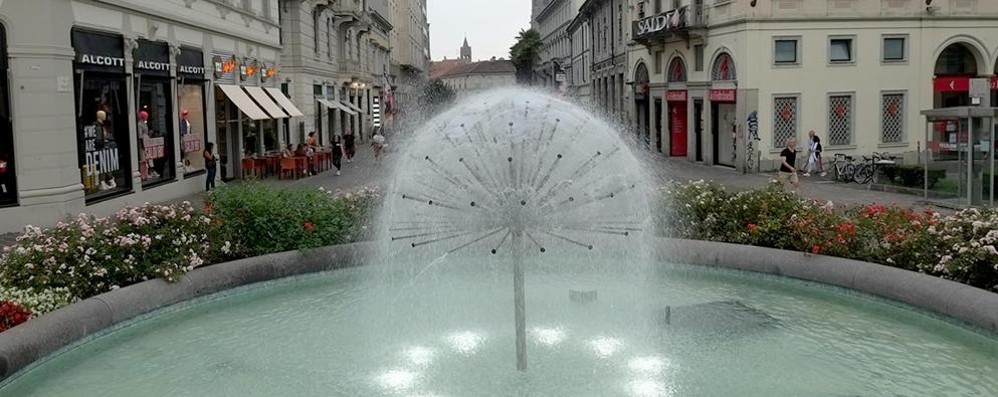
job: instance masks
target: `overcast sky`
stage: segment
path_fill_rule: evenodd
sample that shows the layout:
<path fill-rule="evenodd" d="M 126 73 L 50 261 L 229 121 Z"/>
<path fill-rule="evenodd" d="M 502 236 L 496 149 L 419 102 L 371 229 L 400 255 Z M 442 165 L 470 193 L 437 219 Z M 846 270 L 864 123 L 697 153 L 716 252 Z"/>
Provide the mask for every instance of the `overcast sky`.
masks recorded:
<path fill-rule="evenodd" d="M 451 60 L 458 57 L 460 48 L 466 34 L 472 50 L 473 60 L 486 60 L 493 56 L 498 57 L 509 58 L 509 49 L 514 43 L 516 34 L 522 29 L 528 29 L 530 25 L 531 0 L 427 0 L 428 18 L 430 25 L 431 55 L 433 61 L 443 60 L 444 56 Z"/>

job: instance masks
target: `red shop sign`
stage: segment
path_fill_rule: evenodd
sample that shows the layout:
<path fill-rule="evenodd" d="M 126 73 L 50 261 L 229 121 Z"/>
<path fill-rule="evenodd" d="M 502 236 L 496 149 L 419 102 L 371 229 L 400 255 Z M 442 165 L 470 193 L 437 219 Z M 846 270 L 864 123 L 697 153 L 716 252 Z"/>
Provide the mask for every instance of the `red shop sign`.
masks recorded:
<path fill-rule="evenodd" d="M 711 89 L 709 93 L 709 100 L 713 102 L 736 103 L 736 89 Z"/>
<path fill-rule="evenodd" d="M 687 102 L 687 90 L 667 90 L 665 95 L 666 101 L 671 102 Z"/>
<path fill-rule="evenodd" d="M 970 87 L 970 78 L 967 76 L 936 76 L 933 81 L 933 87 L 935 92 L 968 92 Z"/>

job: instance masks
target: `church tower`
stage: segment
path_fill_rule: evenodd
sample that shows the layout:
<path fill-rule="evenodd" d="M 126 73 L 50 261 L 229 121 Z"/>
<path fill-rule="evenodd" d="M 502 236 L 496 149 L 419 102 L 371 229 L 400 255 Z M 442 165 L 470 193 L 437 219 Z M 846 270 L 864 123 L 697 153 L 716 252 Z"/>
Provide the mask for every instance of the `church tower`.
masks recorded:
<path fill-rule="evenodd" d="M 467 38 L 465 37 L 463 45 L 460 50 L 460 61 L 463 63 L 468 63 L 472 62 L 472 50 L 468 43 Z"/>

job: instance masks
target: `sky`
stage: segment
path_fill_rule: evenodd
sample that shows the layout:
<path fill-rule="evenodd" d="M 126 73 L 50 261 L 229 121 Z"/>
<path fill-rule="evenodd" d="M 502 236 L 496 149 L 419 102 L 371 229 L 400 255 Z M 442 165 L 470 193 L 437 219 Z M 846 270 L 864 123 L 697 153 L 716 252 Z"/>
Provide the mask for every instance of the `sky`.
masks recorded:
<path fill-rule="evenodd" d="M 530 29 L 531 0 L 427 0 L 428 20 L 430 24 L 431 58 L 435 61 L 442 60 L 445 56 L 449 59 L 458 58 L 460 48 L 466 35 L 472 50 L 472 60 L 485 60 L 495 56 L 509 59 L 509 48 L 514 44 L 517 33 L 522 29 Z"/>

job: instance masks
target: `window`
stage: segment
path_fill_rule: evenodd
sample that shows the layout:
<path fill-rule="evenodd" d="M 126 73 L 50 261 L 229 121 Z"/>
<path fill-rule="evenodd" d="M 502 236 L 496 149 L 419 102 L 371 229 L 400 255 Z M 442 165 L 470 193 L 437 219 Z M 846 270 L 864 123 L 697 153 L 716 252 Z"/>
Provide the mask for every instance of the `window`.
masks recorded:
<path fill-rule="evenodd" d="M 323 95 L 323 86 L 318 84 L 314 84 L 316 85 L 313 85 L 313 95 L 315 96 L 322 97 Z"/>
<path fill-rule="evenodd" d="M 179 120 L 180 120 L 179 129 L 182 144 L 181 145 L 184 174 L 189 175 L 204 170 L 205 164 L 202 151 L 207 140 L 206 129 L 204 87 L 203 81 L 193 84 L 178 84 L 177 88 L 180 111 Z"/>
<path fill-rule="evenodd" d="M 131 190 L 130 151 L 129 147 L 128 108 L 124 74 L 118 75 L 99 75 L 91 74 L 77 74 L 78 95 L 77 112 L 78 139 L 80 147 L 80 159 L 85 196 L 88 201 L 106 197 Z"/>
<path fill-rule="evenodd" d="M 704 71 L 704 45 L 699 44 L 694 46 L 694 50 L 695 54 L 694 55 L 695 71 Z"/>
<path fill-rule="evenodd" d="M 905 97 L 904 93 L 882 93 L 881 116 L 881 143 L 887 144 L 896 143 L 902 143 L 904 140 L 904 125 L 905 103 Z"/>
<path fill-rule="evenodd" d="M 828 144 L 831 146 L 843 146 L 852 144 L 853 118 L 853 96 L 849 94 L 840 95 L 839 94 L 829 96 L 828 103 Z"/>
<path fill-rule="evenodd" d="M 773 148 L 783 148 L 786 144 L 786 140 L 797 137 L 798 119 L 798 97 L 794 96 L 778 96 L 774 98 L 773 117 L 774 125 Z"/>
<path fill-rule="evenodd" d="M 171 110 L 170 91 L 170 81 L 165 79 L 154 79 L 146 77 L 141 79 L 137 97 L 137 103 L 139 111 L 136 132 L 136 136 L 138 148 L 140 177 L 145 187 L 174 179 L 175 165 L 173 151 L 173 140 L 172 123 L 174 114 Z"/>
<path fill-rule="evenodd" d="M 831 38 L 829 42 L 829 61 L 833 63 L 848 63 L 854 61 L 853 40 L 852 38 Z"/>
<path fill-rule="evenodd" d="M 886 62 L 897 62 L 906 60 L 906 37 L 898 37 L 884 37 L 883 42 L 883 49 L 882 60 Z"/>
<path fill-rule="evenodd" d="M 798 46 L 799 40 L 795 38 L 793 39 L 775 39 L 774 56 L 774 62 L 777 64 L 799 64 L 798 53 Z"/>

